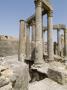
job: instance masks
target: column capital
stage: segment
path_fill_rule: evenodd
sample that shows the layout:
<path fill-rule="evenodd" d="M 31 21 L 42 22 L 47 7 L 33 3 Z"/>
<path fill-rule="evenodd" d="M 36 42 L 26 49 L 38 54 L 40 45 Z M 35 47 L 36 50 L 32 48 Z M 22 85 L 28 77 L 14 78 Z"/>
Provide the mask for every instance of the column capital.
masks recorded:
<path fill-rule="evenodd" d="M 48 17 L 53 17 L 53 11 L 48 11 L 48 14 L 47 12 Z"/>
<path fill-rule="evenodd" d="M 42 0 L 34 0 L 35 6 L 41 7 L 41 4 Z"/>
<path fill-rule="evenodd" d="M 20 22 L 24 22 L 26 21 L 22 19 L 21 21 L 20 19 Z"/>

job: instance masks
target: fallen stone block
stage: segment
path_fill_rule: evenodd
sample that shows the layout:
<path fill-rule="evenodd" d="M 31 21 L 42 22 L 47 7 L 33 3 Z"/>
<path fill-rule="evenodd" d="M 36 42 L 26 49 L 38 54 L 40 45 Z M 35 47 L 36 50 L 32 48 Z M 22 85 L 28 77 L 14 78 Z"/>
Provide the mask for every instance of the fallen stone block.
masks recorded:
<path fill-rule="evenodd" d="M 0 79 L 0 87 L 2 87 L 8 84 L 9 84 L 9 79 L 4 77 L 5 76 L 1 76 Z"/>
<path fill-rule="evenodd" d="M 10 82 L 9 84 L 4 86 L 0 88 L 0 90 L 12 90 L 12 84 Z"/>
<path fill-rule="evenodd" d="M 54 64 L 49 67 L 51 68 L 48 68 L 48 77 L 53 80 L 59 83 L 65 85 L 63 84 L 67 84 L 67 69 L 65 69 L 65 68 L 61 63 L 61 65 L 57 63 Z"/>

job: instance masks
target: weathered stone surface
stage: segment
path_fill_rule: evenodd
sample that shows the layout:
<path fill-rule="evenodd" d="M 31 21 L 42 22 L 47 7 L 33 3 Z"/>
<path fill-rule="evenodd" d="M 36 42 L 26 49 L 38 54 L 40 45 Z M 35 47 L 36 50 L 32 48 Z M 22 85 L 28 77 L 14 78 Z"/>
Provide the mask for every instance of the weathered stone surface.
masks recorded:
<path fill-rule="evenodd" d="M 9 84 L 9 79 L 4 77 L 5 76 L 1 76 L 0 79 L 0 87 L 2 87 L 8 84 Z"/>
<path fill-rule="evenodd" d="M 64 54 L 65 58 L 64 59 L 67 66 L 67 29 L 65 29 L 64 32 Z"/>
<path fill-rule="evenodd" d="M 17 57 L 19 56 L 12 56 L 14 57 L 10 56 L 9 57 L 5 57 L 4 59 L 0 64 L 1 69 L 0 72 L 0 90 L 28 90 L 28 68 L 26 64 L 19 61 L 18 62 L 18 58 Z"/>
<path fill-rule="evenodd" d="M 55 30 L 59 29 L 63 29 L 63 30 L 67 27 L 63 24 L 59 24 L 57 25 L 53 25 L 53 29 Z M 47 29 L 47 27 L 43 27 L 43 30 L 46 31 Z"/>
<path fill-rule="evenodd" d="M 47 47 L 48 55 L 48 59 L 49 61 L 53 61 L 54 60 L 54 56 L 53 45 L 53 20 L 52 22 L 53 18 L 53 12 L 51 11 L 49 12 L 48 13 L 47 25 L 48 29 L 47 34 L 48 35 L 47 40 Z"/>
<path fill-rule="evenodd" d="M 57 83 L 50 79 L 47 78 L 38 82 L 31 83 L 29 86 L 29 90 L 67 90 L 67 86 L 63 86 Z"/>
<path fill-rule="evenodd" d="M 0 90 L 14 90 L 12 88 L 12 84 L 10 82 L 9 84 L 4 86 L 0 88 Z"/>
<path fill-rule="evenodd" d="M 57 82 L 61 84 L 67 84 L 67 71 L 66 67 L 62 64 L 58 62 L 53 62 L 55 63 L 51 63 L 49 68 L 48 69 L 48 77 Z"/>
<path fill-rule="evenodd" d="M 58 49 L 58 54 L 60 57 L 61 53 L 61 40 L 60 31 L 61 30 L 57 29 L 57 37 L 58 47 L 57 51 Z"/>
<path fill-rule="evenodd" d="M 39 0 L 35 2 L 35 7 L 36 17 L 35 21 L 36 19 L 35 26 L 36 24 L 36 29 L 35 36 L 36 34 L 35 42 L 36 40 L 35 51 L 35 58 L 34 63 L 37 64 L 43 64 L 44 60 L 43 59 L 43 47 L 42 34 L 42 10 L 41 9 L 42 5 L 41 0 Z"/>
<path fill-rule="evenodd" d="M 26 34 L 25 29 L 25 21 L 24 20 L 20 20 L 20 27 L 19 38 L 19 42 L 18 55 L 18 60 L 20 61 L 24 61 L 24 60 L 26 57 L 26 36 L 25 32 Z"/>

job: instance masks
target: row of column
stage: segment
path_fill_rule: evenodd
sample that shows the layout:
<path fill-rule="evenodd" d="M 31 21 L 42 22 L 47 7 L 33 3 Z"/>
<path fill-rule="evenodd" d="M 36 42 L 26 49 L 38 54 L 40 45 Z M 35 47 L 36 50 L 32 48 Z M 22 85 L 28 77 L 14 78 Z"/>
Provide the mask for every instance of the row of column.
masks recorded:
<path fill-rule="evenodd" d="M 42 33 L 43 35 L 42 30 L 42 4 L 41 0 L 36 0 L 35 3 L 35 24 L 33 20 L 32 22 L 32 49 L 35 53 L 34 63 L 36 64 L 40 64 L 44 63 L 43 56 L 43 39 L 42 35 L 43 37 Z M 52 11 L 48 11 L 47 16 L 47 26 L 48 30 L 47 31 L 47 43 L 48 41 L 47 45 L 48 59 L 49 61 L 53 61 L 54 60 L 54 56 L 53 43 L 53 24 L 52 20 L 53 16 L 53 12 Z M 29 33 L 30 28 L 27 24 L 27 40 L 26 42 L 25 34 L 25 30 L 24 26 L 25 26 L 23 19 L 22 21 L 20 21 L 21 28 L 20 28 L 19 43 L 19 52 L 18 57 L 19 55 L 19 60 L 22 60 L 22 55 L 25 59 L 25 51 L 24 47 L 25 49 L 25 44 L 28 45 L 27 48 L 27 50 L 26 53 L 27 51 L 26 55 L 29 56 L 30 55 L 29 50 L 30 50 L 29 45 L 30 45 L 29 36 L 30 36 Z M 67 56 L 67 30 L 63 31 L 65 32 L 64 35 L 65 40 L 64 38 L 65 42 L 64 40 L 65 45 L 64 43 L 65 47 L 65 56 Z M 58 42 L 59 43 L 58 47 L 60 50 L 59 44 L 60 46 L 59 39 Z M 57 33 L 58 35 L 58 39 L 59 37 L 59 32 Z M 27 44 L 26 43 L 27 41 Z M 33 56 L 33 53 L 32 54 Z"/>
<path fill-rule="evenodd" d="M 36 13 L 36 41 L 35 54 L 35 61 L 36 65 L 38 63 L 40 63 L 40 64 L 44 62 L 43 57 L 43 45 L 42 32 L 42 4 L 41 0 L 37 0 L 39 1 L 35 1 L 35 5 L 36 9 L 35 7 Z M 48 60 L 50 61 L 54 60 L 53 49 L 53 25 L 52 21 L 53 13 L 52 11 L 49 11 L 47 15 L 47 25 L 48 29 L 47 34 L 48 37 L 47 38 L 48 42 L 47 40 L 48 44 L 47 45 L 49 46 L 47 48 L 49 49 L 47 50 L 48 52 Z"/>
<path fill-rule="evenodd" d="M 67 29 L 64 29 L 64 58 L 65 56 L 64 60 L 67 61 Z M 57 32 L 57 36 L 58 46 L 58 55 L 60 55 L 61 49 L 61 39 L 60 34 L 60 30 L 58 28 Z"/>
<path fill-rule="evenodd" d="M 19 61 L 24 61 L 24 59 L 28 59 L 29 61 L 31 58 L 34 59 L 35 56 L 34 56 L 34 52 L 35 52 L 35 23 L 34 20 L 32 21 L 32 45 L 31 45 L 31 41 L 30 41 L 30 25 L 23 20 L 20 20 L 20 32 L 19 32 L 19 48 L 18 48 L 18 59 Z M 32 52 L 32 55 L 31 55 L 31 52 Z M 33 50 L 31 51 L 31 49 Z M 31 57 L 32 56 L 32 57 Z"/>
<path fill-rule="evenodd" d="M 57 41 L 58 45 L 57 52 L 60 57 L 62 51 L 61 49 L 63 48 L 61 47 L 62 45 L 61 40 L 60 29 L 57 29 Z M 63 29 L 64 31 L 64 56 L 67 57 L 67 29 Z"/>
<path fill-rule="evenodd" d="M 36 25 L 35 34 L 34 32 L 34 28 L 35 28 L 33 23 L 33 32 L 32 30 L 33 34 L 32 36 L 33 42 L 32 40 L 33 44 L 35 39 L 35 56 L 34 63 L 36 64 L 40 64 L 44 63 L 43 56 L 43 39 L 42 35 L 43 37 L 42 32 L 42 4 L 41 0 L 37 0 L 36 2 L 35 0 L 35 13 L 36 13 L 35 17 L 36 15 L 35 20 L 35 27 Z M 53 57 L 54 59 L 53 54 L 53 45 L 52 41 L 53 43 L 52 38 L 53 27 L 52 22 L 52 12 L 49 12 L 48 15 L 48 23 L 47 21 L 48 25 L 48 56 L 49 60 L 54 60 Z M 25 57 L 24 54 L 25 54 L 25 50 L 24 49 L 25 45 L 23 44 L 25 35 L 24 32 L 25 34 L 24 21 L 22 21 L 21 23 L 20 21 L 21 28 L 20 28 L 19 43 L 19 49 L 20 47 L 19 51 L 20 55 L 19 53 L 19 60 L 22 60 L 21 56 L 22 58 L 22 56 Z M 27 27 L 28 29 L 30 28 L 28 27 Z M 29 37 L 29 32 L 28 35 Z M 28 38 L 27 39 L 29 42 Z M 29 47 L 28 50 L 29 52 Z"/>

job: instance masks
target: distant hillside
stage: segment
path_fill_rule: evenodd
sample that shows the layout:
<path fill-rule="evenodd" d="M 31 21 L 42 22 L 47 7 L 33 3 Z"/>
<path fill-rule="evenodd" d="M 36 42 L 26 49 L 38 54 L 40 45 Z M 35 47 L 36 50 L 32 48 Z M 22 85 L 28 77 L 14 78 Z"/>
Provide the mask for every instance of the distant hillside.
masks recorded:
<path fill-rule="evenodd" d="M 15 37 L 9 36 L 0 35 L 0 56 L 10 56 L 18 53 L 18 41 Z"/>

